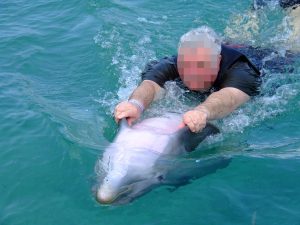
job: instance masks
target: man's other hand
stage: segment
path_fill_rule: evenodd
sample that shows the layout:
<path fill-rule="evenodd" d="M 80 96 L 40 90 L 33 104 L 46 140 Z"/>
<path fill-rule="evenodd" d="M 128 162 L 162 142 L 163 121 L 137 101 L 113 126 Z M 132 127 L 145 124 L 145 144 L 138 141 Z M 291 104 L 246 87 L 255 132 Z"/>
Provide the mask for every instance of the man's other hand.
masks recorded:
<path fill-rule="evenodd" d="M 141 113 L 140 109 L 135 105 L 127 101 L 124 101 L 120 103 L 115 107 L 114 115 L 115 119 L 115 121 L 118 123 L 120 119 L 124 118 L 128 118 L 127 119 L 129 126 L 131 126 L 133 122 L 137 120 L 140 117 Z"/>
<path fill-rule="evenodd" d="M 191 131 L 194 132 L 200 132 L 206 125 L 207 120 L 207 116 L 208 116 L 206 112 L 198 110 L 190 110 L 183 115 L 183 119 L 181 125 L 180 123 L 179 128 L 183 128 L 184 126 L 188 126 Z"/>

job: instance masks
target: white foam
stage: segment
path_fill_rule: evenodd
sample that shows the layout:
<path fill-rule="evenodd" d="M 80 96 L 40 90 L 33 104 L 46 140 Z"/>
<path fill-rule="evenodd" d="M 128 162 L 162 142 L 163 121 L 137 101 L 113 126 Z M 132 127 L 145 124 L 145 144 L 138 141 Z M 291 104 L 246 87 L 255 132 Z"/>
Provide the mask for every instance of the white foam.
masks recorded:
<path fill-rule="evenodd" d="M 146 23 L 160 25 L 162 24 L 162 21 L 157 21 L 149 20 L 143 17 L 138 17 L 137 20 L 142 23 Z"/>
<path fill-rule="evenodd" d="M 99 94 L 100 98 L 95 99 L 96 102 L 101 104 L 102 108 L 106 109 L 106 114 L 110 116 L 113 111 L 115 106 L 120 102 L 127 99 L 139 83 L 141 79 L 140 75 L 144 67 L 149 60 L 157 58 L 156 57 L 151 45 L 152 40 L 150 36 L 146 35 L 143 36 L 136 41 L 131 41 L 127 39 L 127 36 L 120 34 L 124 28 L 120 27 L 114 27 L 107 30 L 102 30 L 94 37 L 95 43 L 103 48 L 107 49 L 111 48 L 115 51 L 111 57 L 111 67 L 115 68 L 116 72 L 115 76 L 119 77 L 118 78 L 119 86 L 118 90 L 113 90 L 109 92 L 103 91 L 105 94 Z M 139 20 L 144 21 L 144 18 Z"/>
<path fill-rule="evenodd" d="M 116 27 L 110 31 L 103 31 L 98 34 L 95 42 L 101 45 L 105 42 L 104 47 L 110 46 L 106 44 L 114 42 L 114 46 L 118 46 L 111 60 L 111 65 L 117 68 L 120 85 L 118 89 L 108 92 L 95 101 L 101 104 L 102 108 L 107 109 L 107 114 L 111 115 L 116 104 L 121 101 L 127 99 L 132 92 L 137 86 L 140 80 L 140 74 L 145 64 L 151 60 L 156 58 L 152 45 L 152 38 L 148 35 L 143 36 L 133 43 L 128 44 L 126 38 L 119 35 L 121 33 Z M 262 90 L 263 96 L 255 98 L 233 113 L 229 116 L 218 122 L 218 124 L 225 133 L 239 133 L 244 132 L 245 128 L 256 125 L 267 119 L 272 118 L 285 112 L 288 107 L 288 103 L 299 95 L 300 85 L 299 79 L 294 78 L 300 74 L 271 74 L 266 70 L 267 75 L 262 85 Z M 146 112 L 146 116 L 154 116 L 159 115 L 164 112 L 171 111 L 182 113 L 196 106 L 199 102 L 192 103 L 186 99 L 185 94 L 186 91 L 181 89 L 173 82 L 169 82 L 165 85 L 167 91 L 165 97 L 154 104 Z M 248 44 L 255 43 L 259 40 L 256 36 L 260 31 L 259 26 L 266 14 L 259 18 L 257 14 L 246 14 L 244 18 L 242 14 L 239 23 L 234 23 L 231 30 L 234 34 L 235 29 L 243 27 L 239 32 L 249 31 L 249 36 L 238 33 L 238 35 L 244 37 Z M 265 58 L 264 61 L 272 60 L 278 54 L 285 57 L 286 51 L 283 47 L 276 54 L 274 53 Z M 139 17 L 138 22 L 147 22 L 147 18 Z M 249 24 L 245 27 L 240 25 L 245 23 Z M 274 91 L 274 86 L 279 87 Z M 255 21 L 260 22 L 255 25 Z M 130 45 L 130 51 L 127 49 Z M 275 26 L 272 24 L 271 29 Z"/>

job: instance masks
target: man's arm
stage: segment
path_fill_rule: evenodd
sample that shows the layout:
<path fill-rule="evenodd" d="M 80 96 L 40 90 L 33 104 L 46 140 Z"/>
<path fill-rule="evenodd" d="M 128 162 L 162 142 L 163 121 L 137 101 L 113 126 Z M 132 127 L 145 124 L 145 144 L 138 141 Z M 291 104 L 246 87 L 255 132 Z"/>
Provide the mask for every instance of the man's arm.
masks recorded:
<path fill-rule="evenodd" d="M 144 80 L 134 91 L 131 95 L 129 99 L 134 99 L 138 101 L 143 104 L 144 108 L 148 108 L 148 107 L 152 102 L 152 101 L 158 97 L 161 92 L 162 88 L 157 84 L 153 81 L 149 80 Z"/>
<path fill-rule="evenodd" d="M 116 122 L 123 118 L 127 118 L 129 125 L 132 125 L 133 122 L 139 118 L 142 112 L 142 109 L 146 108 L 150 105 L 152 101 L 159 97 L 163 89 L 157 84 L 153 81 L 149 80 L 145 80 L 134 90 L 129 99 L 129 101 L 124 101 L 120 103 L 116 106 L 114 114 Z M 138 102 L 139 103 L 134 102 L 130 102 L 130 100 L 133 100 Z"/>
<path fill-rule="evenodd" d="M 137 87 L 131 95 L 129 101 L 122 102 L 116 106 L 115 111 L 115 119 L 117 123 L 121 118 L 126 118 L 130 126 L 133 122 L 139 118 L 144 108 L 148 108 L 152 101 L 160 97 L 163 89 L 164 83 L 169 80 L 173 80 L 179 76 L 176 65 L 177 58 L 174 56 L 170 57 L 166 57 L 158 61 L 149 63 L 141 74 L 143 82 Z"/>
<path fill-rule="evenodd" d="M 191 131 L 196 132 L 201 131 L 205 127 L 208 120 L 212 120 L 222 118 L 226 116 L 232 112 L 241 105 L 246 102 L 250 99 L 249 95 L 240 90 L 236 88 L 231 87 L 227 87 L 213 93 L 202 103 L 193 110 L 186 112 L 183 117 L 183 122 L 180 127 L 187 125 Z"/>
<path fill-rule="evenodd" d="M 201 110 L 205 111 L 208 115 L 208 120 L 212 120 L 222 118 L 226 116 L 232 112 L 241 105 L 248 101 L 250 98 L 247 94 L 240 90 L 236 88 L 231 87 L 227 87 L 213 93 L 201 104 L 197 107 L 194 109 L 202 111 Z"/>

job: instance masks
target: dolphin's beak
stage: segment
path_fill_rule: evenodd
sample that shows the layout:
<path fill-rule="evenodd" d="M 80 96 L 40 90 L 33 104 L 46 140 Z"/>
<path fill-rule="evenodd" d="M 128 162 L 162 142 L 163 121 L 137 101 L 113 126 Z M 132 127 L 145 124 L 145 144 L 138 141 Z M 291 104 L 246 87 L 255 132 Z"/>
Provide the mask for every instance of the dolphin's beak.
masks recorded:
<path fill-rule="evenodd" d="M 119 196 L 125 194 L 125 193 L 130 191 L 130 187 L 129 186 L 125 187 L 117 192 L 115 191 L 107 185 L 104 185 L 100 187 L 97 192 L 96 199 L 99 203 L 104 204 L 110 204 L 114 202 Z"/>
<path fill-rule="evenodd" d="M 100 187 L 100 188 L 97 192 L 96 198 L 99 203 L 104 204 L 108 204 L 112 202 L 115 198 L 115 193 L 109 190 L 108 188 L 104 187 Z"/>

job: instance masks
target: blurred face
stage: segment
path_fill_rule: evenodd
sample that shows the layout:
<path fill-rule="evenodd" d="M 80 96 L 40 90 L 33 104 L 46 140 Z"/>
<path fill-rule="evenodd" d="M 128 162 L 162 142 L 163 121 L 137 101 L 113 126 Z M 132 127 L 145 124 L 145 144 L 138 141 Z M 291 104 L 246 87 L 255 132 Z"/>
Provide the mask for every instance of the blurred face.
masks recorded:
<path fill-rule="evenodd" d="M 177 62 L 178 70 L 180 76 L 184 83 L 189 89 L 197 91 L 203 91 L 208 90 L 216 79 L 219 69 L 221 57 L 222 56 L 213 54 L 210 48 L 200 47 L 183 47 L 179 49 Z"/>

